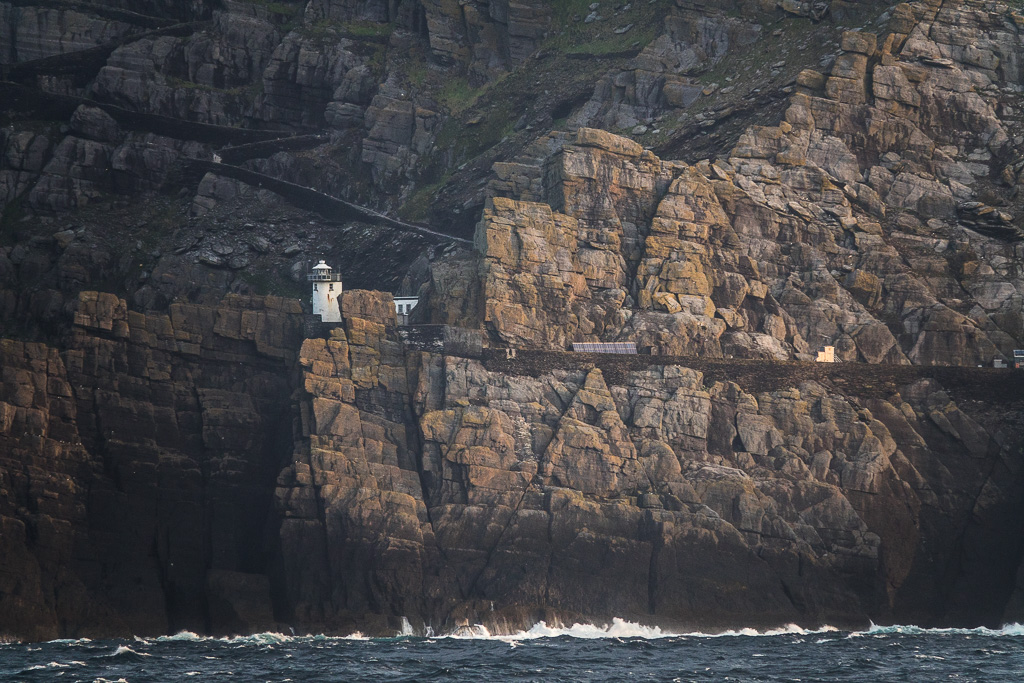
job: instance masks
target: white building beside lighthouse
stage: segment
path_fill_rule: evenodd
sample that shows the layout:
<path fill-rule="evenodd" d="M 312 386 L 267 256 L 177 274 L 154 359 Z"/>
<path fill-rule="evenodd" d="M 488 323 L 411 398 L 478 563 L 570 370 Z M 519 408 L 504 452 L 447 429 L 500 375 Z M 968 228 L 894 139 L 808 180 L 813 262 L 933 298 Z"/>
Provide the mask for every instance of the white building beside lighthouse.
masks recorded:
<path fill-rule="evenodd" d="M 398 325 L 408 325 L 409 315 L 418 303 L 418 297 L 408 296 L 394 296 L 394 302 L 396 310 Z"/>
<path fill-rule="evenodd" d="M 312 307 L 314 316 L 320 315 L 322 322 L 342 322 L 340 300 L 342 289 L 341 276 L 333 272 L 333 270 L 324 260 L 320 260 L 318 264 L 312 268 L 312 272 L 307 275 L 307 280 L 312 283 Z"/>

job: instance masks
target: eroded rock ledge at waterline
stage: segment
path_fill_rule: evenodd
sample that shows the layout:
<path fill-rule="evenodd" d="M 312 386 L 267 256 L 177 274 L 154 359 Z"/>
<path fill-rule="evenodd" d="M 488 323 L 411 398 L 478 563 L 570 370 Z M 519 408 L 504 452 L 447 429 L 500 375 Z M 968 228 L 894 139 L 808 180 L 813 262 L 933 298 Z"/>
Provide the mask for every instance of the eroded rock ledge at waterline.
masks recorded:
<path fill-rule="evenodd" d="M 966 368 L 862 367 L 711 361 L 649 358 L 619 359 L 530 352 L 510 361 L 501 353 L 474 359 L 415 351 L 400 344 L 388 295 L 350 290 L 344 296 L 345 321 L 327 337 L 304 339 L 296 303 L 270 298 L 227 297 L 217 306 L 172 306 L 169 315 L 133 313 L 113 295 L 82 294 L 66 350 L 5 340 L 0 428 L 0 515 L 5 563 L 0 579 L 0 631 L 26 637 L 195 631 L 231 632 L 293 627 L 298 631 L 385 633 L 398 628 L 400 617 L 446 629 L 467 621 L 513 629 L 539 618 L 603 620 L 613 616 L 690 627 L 881 621 L 973 624 L 1020 618 L 1015 580 L 1020 560 L 1024 400 L 1016 373 Z"/>

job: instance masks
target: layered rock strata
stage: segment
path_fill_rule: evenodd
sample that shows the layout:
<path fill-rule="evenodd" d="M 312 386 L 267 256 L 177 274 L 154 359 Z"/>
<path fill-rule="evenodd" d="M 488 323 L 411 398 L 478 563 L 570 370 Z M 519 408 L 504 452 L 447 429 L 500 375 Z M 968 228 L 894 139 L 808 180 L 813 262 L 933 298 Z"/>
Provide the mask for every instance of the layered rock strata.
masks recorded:
<path fill-rule="evenodd" d="M 704 627 L 744 623 L 855 623 L 866 616 L 929 623 L 961 619 L 976 608 L 975 618 L 999 620 L 1016 572 L 1016 550 L 992 564 L 973 553 L 957 555 L 964 539 L 1016 533 L 1022 521 L 1014 500 L 1020 481 L 1019 392 L 1007 394 L 1008 411 L 989 421 L 966 414 L 936 381 L 915 370 L 906 383 L 857 397 L 857 389 L 838 390 L 830 380 L 800 380 L 799 365 L 780 369 L 772 381 L 710 381 L 699 371 L 646 359 L 627 370 L 612 365 L 608 371 L 560 354 L 524 354 L 525 360 L 485 362 L 427 353 L 406 354 L 404 364 L 386 342 L 372 355 L 364 347 L 389 327 L 349 321 L 329 339 L 306 340 L 300 359 L 305 379 L 309 447 L 279 479 L 278 500 L 292 528 L 317 549 L 302 565 L 295 588 L 309 604 L 299 614 L 320 617 L 326 629 L 369 609 L 438 627 L 480 622 L 496 629 L 514 629 L 539 618 L 592 619 L 598 614 Z M 956 580 L 938 570 L 956 555 Z M 948 591 L 949 600 L 922 599 Z M 396 399 L 408 388 L 411 405 Z"/>
<path fill-rule="evenodd" d="M 1019 266 L 1021 243 L 1013 214 L 1000 208 L 1016 195 L 1019 124 L 1006 107 L 1017 91 L 1018 27 L 1006 14 L 981 2 L 900 4 L 892 12 L 886 35 L 847 31 L 830 73 L 802 71 L 781 124 L 749 128 L 721 159 L 690 164 L 660 159 L 629 139 L 591 128 L 544 137 L 513 161 L 494 164 L 489 204 L 477 229 L 478 256 L 436 265 L 431 306 L 433 319 L 486 328 L 498 344 L 564 349 L 570 341 L 630 340 L 661 353 L 809 359 L 821 344 L 835 345 L 839 359 L 860 362 L 976 365 L 1007 358 L 1024 340 L 1024 284 Z M 480 278 L 482 304 L 467 308 L 464 294 L 447 290 L 454 273 Z"/>
<path fill-rule="evenodd" d="M 133 313 L 115 296 L 85 292 L 78 303 L 73 334 L 62 354 L 44 345 L 4 342 L 0 516 L 4 524 L 3 631 L 23 638 L 195 630 L 230 633 L 287 626 L 311 632 L 393 632 L 405 616 L 418 628 L 450 629 L 467 622 L 514 630 L 541 618 L 597 621 L 617 616 L 677 627 L 912 621 L 925 624 L 997 623 L 1008 607 L 1020 558 L 1021 508 L 1021 386 L 993 370 L 963 369 L 958 376 L 907 367 L 894 376 L 878 368 L 724 362 L 694 369 L 659 358 L 610 359 L 543 352 L 487 355 L 483 360 L 418 351 L 400 344 L 389 295 L 351 290 L 343 295 L 344 323 L 305 341 L 293 301 L 229 297 L 218 306 L 175 305 L 168 316 Z"/>
<path fill-rule="evenodd" d="M 919 57 L 917 52 L 936 42 L 892 33 L 879 49 L 876 36 L 850 32 L 830 78 L 801 76 L 806 88 L 794 97 L 781 125 L 749 129 L 726 159 L 692 165 L 662 160 L 628 139 L 584 127 L 569 139 L 556 135 L 534 147 L 550 150 L 539 162 L 532 148 L 518 161 L 495 164 L 489 205 L 477 229 L 478 260 L 464 274 L 478 272 L 486 305 L 467 312 L 465 325 L 486 326 L 500 344 L 564 349 L 568 341 L 631 340 L 660 352 L 802 359 L 824 342 L 833 344 L 842 360 L 878 363 L 989 364 L 1021 345 L 1024 282 L 1018 269 L 1020 241 L 989 237 L 964 211 L 992 214 L 996 210 L 968 200 L 987 192 L 988 178 L 1016 153 L 1007 130 L 994 113 L 1001 91 L 992 82 L 1012 77 L 948 59 Z M 436 320 L 456 320 L 466 298 L 445 293 L 443 282 L 453 266 L 441 264 L 431 306 Z M 912 72 L 900 96 L 918 103 L 911 113 L 893 113 L 895 91 L 885 84 Z M 961 26 L 970 17 L 976 32 L 997 30 L 974 14 L 945 8 Z M 879 61 L 868 79 L 868 54 Z M 922 99 L 932 98 L 931 114 L 924 114 Z M 908 17 L 905 31 L 920 30 Z"/>
<path fill-rule="evenodd" d="M 125 130 L 98 107 L 81 106 L 66 124 L 33 121 L 0 131 L 0 205 L 18 244 L 0 246 L 0 311 L 12 334 L 53 344 L 4 339 L 0 350 L 0 635 L 28 637 L 266 630 L 392 633 L 406 617 L 418 628 L 484 623 L 494 631 L 518 629 L 538 619 L 602 621 L 615 615 L 679 628 L 875 622 L 976 625 L 1023 618 L 1020 378 L 977 368 L 1024 346 L 1018 208 L 1024 134 L 1018 113 L 1022 17 L 998 2 L 930 0 L 893 6 L 869 32 L 845 33 L 834 58 L 794 76 L 783 122 L 748 129 L 720 158 L 691 164 L 661 157 L 626 137 L 591 128 L 543 134 L 519 155 L 503 154 L 485 183 L 487 199 L 473 249 L 433 262 L 420 310 L 424 320 L 486 332 L 492 353 L 423 352 L 402 345 L 388 295 L 346 290 L 343 324 L 309 337 L 296 300 L 221 295 L 238 271 L 279 267 L 301 280 L 303 248 L 281 229 L 287 218 L 221 235 L 216 210 L 242 192 L 238 184 L 208 175 L 191 207 L 204 216 L 160 245 L 102 243 L 91 230 L 18 220 L 20 210 L 63 211 L 163 188 L 177 157 L 211 157 L 208 144 Z M 87 88 L 56 78 L 46 86 L 188 121 L 295 130 L 328 126 L 335 155 L 387 191 L 406 189 L 439 137 L 445 114 L 400 62 L 425 41 L 439 68 L 479 86 L 537 48 L 552 17 L 544 3 L 315 1 L 306 4 L 225 2 L 193 36 L 151 36 L 121 45 Z M 760 26 L 679 0 L 661 37 L 599 83 L 589 104 L 559 106 L 569 123 L 644 128 L 695 105 L 698 74 L 763 36 Z M 56 21 L 21 22 L 0 47 L 4 63 L 105 42 L 128 30 L 113 20 L 79 29 L 74 11 L 52 10 Z M 249 166 L 329 186 L 345 176 L 283 151 Z M 646 354 L 626 361 L 558 353 L 573 341 L 634 341 Z M 726 106 L 693 118 L 709 138 L 736 110 Z M 805 362 L 825 342 L 846 362 L 827 369 Z M 821 19 L 823 3 L 782 2 L 785 12 Z M 144 3 L 153 14 L 192 18 L 181 2 Z M 348 250 L 375 237 L 349 228 L 340 239 Z M 300 240 L 323 245 L 327 228 L 304 226 Z M 103 282 L 135 296 L 77 291 Z M 31 10 L 0 4 L 0 17 L 30 17 Z M 493 130 L 530 130 L 526 119 Z"/>
<path fill-rule="evenodd" d="M 0 444 L 0 513 L 5 551 L 0 578 L 0 631 L 21 637 L 52 638 L 65 634 L 156 633 L 195 628 L 234 631 L 273 627 L 264 537 L 273 482 L 292 435 L 287 364 L 294 356 L 302 325 L 295 300 L 229 298 L 217 306 L 175 304 L 165 316 L 129 312 L 123 299 L 88 291 L 79 298 L 70 339 L 64 352 L 42 345 L 4 341 Z"/>

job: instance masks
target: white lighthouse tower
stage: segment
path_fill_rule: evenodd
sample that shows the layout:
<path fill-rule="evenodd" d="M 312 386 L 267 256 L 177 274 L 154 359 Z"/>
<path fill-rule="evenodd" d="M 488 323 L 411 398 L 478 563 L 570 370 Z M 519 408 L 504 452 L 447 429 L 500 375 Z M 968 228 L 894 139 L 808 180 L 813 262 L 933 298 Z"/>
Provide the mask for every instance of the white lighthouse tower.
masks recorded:
<path fill-rule="evenodd" d="M 322 322 L 341 322 L 340 300 L 342 289 L 341 277 L 333 272 L 333 270 L 324 260 L 320 260 L 318 264 L 312 268 L 312 272 L 307 275 L 307 280 L 312 283 L 312 298 L 313 316 L 320 315 Z"/>

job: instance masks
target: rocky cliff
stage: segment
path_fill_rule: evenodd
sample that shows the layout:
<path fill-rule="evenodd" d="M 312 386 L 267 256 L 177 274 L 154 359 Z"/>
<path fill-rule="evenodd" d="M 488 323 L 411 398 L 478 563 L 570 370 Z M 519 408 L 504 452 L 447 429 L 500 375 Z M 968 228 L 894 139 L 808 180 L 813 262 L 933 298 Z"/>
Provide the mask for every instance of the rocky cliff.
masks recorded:
<path fill-rule="evenodd" d="M 539 619 L 600 621 L 616 616 L 678 628 L 889 622 L 972 625 L 1024 619 L 1024 397 L 1020 372 L 987 368 L 1024 345 L 1024 269 L 1020 186 L 1024 152 L 1020 74 L 1024 21 L 1017 5 L 992 1 L 832 2 L 659 0 L 631 4 L 421 0 L 31 3 L 0 3 L 0 638 L 263 630 L 391 634 L 407 619 L 419 630 L 485 622 L 492 631 L 518 629 Z M 345 275 L 342 324 L 319 326 L 302 313 L 309 259 L 326 258 Z M 621 358 L 565 352 L 572 341 L 635 341 L 643 355 Z M 389 291 L 421 295 L 413 331 L 399 331 Z M 824 343 L 844 362 L 827 366 L 808 362 Z"/>
<path fill-rule="evenodd" d="M 343 295 L 344 324 L 304 341 L 297 306 L 285 300 L 229 297 L 217 306 L 173 305 L 169 315 L 137 314 L 114 296 L 83 292 L 65 350 L 11 341 L 4 342 L 0 508 L 5 555 L 0 630 L 24 637 L 166 632 L 177 629 L 234 632 L 291 626 L 301 631 L 388 633 L 405 617 L 421 628 L 450 629 L 468 621 L 511 630 L 541 618 L 600 620 L 614 615 L 679 627 L 908 621 L 929 624 L 1000 622 L 1013 594 L 1020 549 L 1024 479 L 1023 391 L 1015 376 L 992 369 L 927 369 L 635 358 L 621 359 L 542 352 L 472 358 L 421 351 L 400 342 L 389 296 L 352 290 Z"/>
<path fill-rule="evenodd" d="M 128 311 L 124 299 L 88 291 L 78 299 L 70 338 L 62 352 L 44 345 L 5 341 L 3 351 L 2 512 L 4 527 L 3 619 L 0 631 L 21 636 L 51 638 L 63 633 L 159 632 L 224 623 L 220 628 L 266 628 L 274 624 L 265 570 L 264 532 L 280 456 L 292 441 L 287 368 L 302 330 L 297 301 L 229 298 L 216 307 L 174 304 L 167 315 L 145 315 Z M 225 603 L 241 599 L 240 617 Z"/>
<path fill-rule="evenodd" d="M 439 263 L 433 317 L 487 327 L 501 344 L 564 349 L 569 341 L 629 339 L 663 353 L 807 359 L 824 341 L 834 344 L 841 360 L 875 363 L 977 364 L 1008 357 L 1023 339 L 1019 234 L 1010 225 L 1014 216 L 977 199 L 1005 200 L 992 181 L 1016 187 L 1014 124 L 996 115 L 1016 90 L 1016 40 L 1001 44 L 1008 17 L 959 4 L 937 7 L 900 5 L 894 11 L 888 35 L 846 32 L 829 76 L 812 70 L 800 71 L 781 124 L 749 128 L 720 159 L 689 164 L 661 159 L 631 140 L 583 127 L 573 135 L 551 134 L 513 161 L 497 163 L 488 190 L 491 197 L 476 231 L 479 254 L 471 262 Z M 452 267 L 466 280 L 479 273 L 482 304 L 462 315 L 465 296 L 444 290 Z"/>

